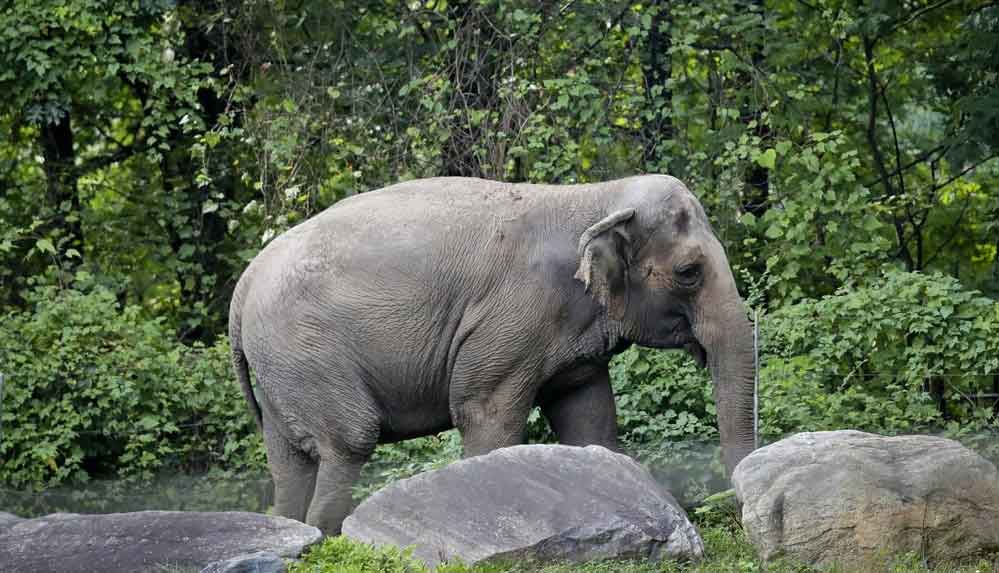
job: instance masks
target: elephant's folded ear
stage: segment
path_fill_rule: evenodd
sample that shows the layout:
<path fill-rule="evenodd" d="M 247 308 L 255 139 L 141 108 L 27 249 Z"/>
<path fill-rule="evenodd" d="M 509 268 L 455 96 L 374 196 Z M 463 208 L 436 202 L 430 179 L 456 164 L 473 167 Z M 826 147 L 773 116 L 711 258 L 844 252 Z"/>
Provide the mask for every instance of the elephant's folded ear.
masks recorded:
<path fill-rule="evenodd" d="M 609 317 L 617 321 L 623 317 L 627 290 L 627 276 L 631 238 L 624 226 L 635 215 L 635 209 L 624 209 L 613 213 L 590 227 L 581 235 L 578 246 L 579 266 L 574 277 L 584 283 L 587 291 L 595 297 L 608 311 Z"/>

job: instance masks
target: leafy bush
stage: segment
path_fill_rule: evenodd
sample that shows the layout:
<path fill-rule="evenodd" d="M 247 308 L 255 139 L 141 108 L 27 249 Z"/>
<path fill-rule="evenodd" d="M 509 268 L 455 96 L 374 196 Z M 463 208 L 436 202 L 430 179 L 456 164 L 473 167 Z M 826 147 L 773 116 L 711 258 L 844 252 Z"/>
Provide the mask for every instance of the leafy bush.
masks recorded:
<path fill-rule="evenodd" d="M 717 437 L 716 411 L 713 401 L 710 373 L 704 369 L 699 369 L 685 353 L 674 351 L 667 352 L 634 346 L 615 358 L 610 370 L 616 398 L 618 419 L 622 438 L 625 442 L 634 444 L 659 443 L 664 441 L 709 440 Z"/>
<path fill-rule="evenodd" d="M 98 286 L 88 292 L 47 287 L 31 292 L 28 310 L 0 316 L 0 362 L 7 377 L 3 403 L 0 481 L 15 487 L 47 487 L 66 481 L 84 481 L 93 474 L 116 473 L 122 476 L 147 476 L 164 467 L 201 468 L 211 465 L 234 466 L 261 466 L 264 459 L 261 444 L 230 370 L 229 348 L 225 339 L 210 347 L 198 345 L 190 347 L 177 343 L 160 319 L 145 318 L 137 306 L 120 307 L 112 293 Z"/>
<path fill-rule="evenodd" d="M 354 498 L 359 501 L 392 482 L 424 472 L 442 467 L 460 458 L 462 450 L 460 435 L 455 429 L 435 435 L 416 438 L 392 444 L 380 445 L 364 468 L 361 476 L 353 491 Z"/>
<path fill-rule="evenodd" d="M 764 364 L 761 374 L 761 421 L 763 433 L 774 437 L 797 431 L 853 428 L 886 434 L 939 431 L 989 449 L 989 456 L 999 460 L 999 446 L 995 445 L 999 424 L 993 414 L 993 401 L 975 401 L 976 394 L 987 392 L 999 370 L 999 303 L 965 288 L 955 279 L 941 275 L 889 272 L 880 281 L 867 288 L 841 289 L 834 295 L 789 306 L 767 317 L 764 323 Z M 946 414 L 938 408 L 940 397 L 946 402 Z"/>
<path fill-rule="evenodd" d="M 701 526 L 723 527 L 741 530 L 742 524 L 741 506 L 738 502 L 734 489 L 728 489 L 706 497 L 698 507 L 694 509 L 693 516 Z"/>
<path fill-rule="evenodd" d="M 713 388 L 709 371 L 697 367 L 692 359 L 681 351 L 664 351 L 633 346 L 612 360 L 610 371 L 616 402 L 621 441 L 624 449 L 649 467 L 658 480 L 666 485 L 682 504 L 688 505 L 723 487 L 726 480 L 720 457 L 716 413 L 712 395 Z"/>

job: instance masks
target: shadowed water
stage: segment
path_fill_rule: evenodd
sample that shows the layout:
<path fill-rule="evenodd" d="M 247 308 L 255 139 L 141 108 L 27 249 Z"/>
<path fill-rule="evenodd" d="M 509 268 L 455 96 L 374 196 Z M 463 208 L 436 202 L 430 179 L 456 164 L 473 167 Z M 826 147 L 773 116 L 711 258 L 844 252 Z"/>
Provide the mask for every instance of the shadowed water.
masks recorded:
<path fill-rule="evenodd" d="M 221 511 L 241 511 L 266 512 L 273 502 L 273 488 L 269 475 L 257 473 L 243 476 L 212 475 L 162 474 L 151 480 L 95 480 L 85 484 L 69 485 L 38 492 L 28 492 L 0 489 L 0 510 L 24 517 L 32 517 L 60 512 L 73 513 L 112 513 L 148 510 Z"/>

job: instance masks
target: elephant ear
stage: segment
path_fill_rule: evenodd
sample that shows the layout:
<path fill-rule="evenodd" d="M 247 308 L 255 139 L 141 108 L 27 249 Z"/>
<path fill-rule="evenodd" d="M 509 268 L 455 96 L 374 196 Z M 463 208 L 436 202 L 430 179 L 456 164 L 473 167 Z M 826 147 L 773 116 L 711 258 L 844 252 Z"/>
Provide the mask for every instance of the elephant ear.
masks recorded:
<path fill-rule="evenodd" d="M 627 291 L 627 277 L 630 255 L 631 238 L 624 226 L 634 216 L 635 210 L 629 208 L 612 213 L 583 232 L 579 240 L 577 252 L 579 263 L 575 278 L 584 283 L 586 290 L 596 298 L 608 311 L 610 318 L 620 320 L 624 314 Z"/>

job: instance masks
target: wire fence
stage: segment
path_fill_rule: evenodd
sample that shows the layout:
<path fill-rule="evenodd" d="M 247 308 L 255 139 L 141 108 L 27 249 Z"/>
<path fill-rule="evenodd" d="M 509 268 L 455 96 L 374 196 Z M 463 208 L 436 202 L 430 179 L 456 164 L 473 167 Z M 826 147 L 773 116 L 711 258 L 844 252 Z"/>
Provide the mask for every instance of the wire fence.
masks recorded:
<path fill-rule="evenodd" d="M 4 393 L 4 386 L 5 378 L 4 374 L 0 371 L 0 443 L 3 443 L 3 415 Z"/>

